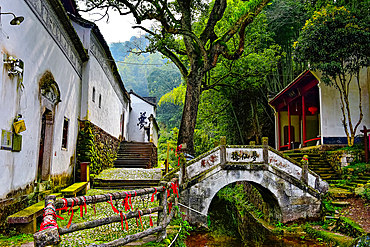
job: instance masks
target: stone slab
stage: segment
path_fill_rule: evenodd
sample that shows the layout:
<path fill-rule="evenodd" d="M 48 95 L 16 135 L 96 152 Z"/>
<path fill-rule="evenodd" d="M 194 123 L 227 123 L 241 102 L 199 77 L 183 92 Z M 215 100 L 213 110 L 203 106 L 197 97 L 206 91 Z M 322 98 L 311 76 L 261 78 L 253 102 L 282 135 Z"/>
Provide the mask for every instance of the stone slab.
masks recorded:
<path fill-rule="evenodd" d="M 102 171 L 96 178 L 98 179 L 105 180 L 160 180 L 162 176 L 162 170 L 160 169 L 146 169 L 140 168 L 136 169 L 128 168 L 113 168 Z"/>
<path fill-rule="evenodd" d="M 88 182 L 78 182 L 80 183 L 75 183 L 72 185 L 60 191 L 64 195 L 74 195 L 78 192 L 86 188 L 88 184 Z"/>
<path fill-rule="evenodd" d="M 41 201 L 37 203 L 18 212 L 9 216 L 8 215 L 7 221 L 8 223 L 13 224 L 24 223 L 28 223 L 32 221 L 35 218 L 41 215 L 42 215 L 45 203 L 44 201 Z"/>

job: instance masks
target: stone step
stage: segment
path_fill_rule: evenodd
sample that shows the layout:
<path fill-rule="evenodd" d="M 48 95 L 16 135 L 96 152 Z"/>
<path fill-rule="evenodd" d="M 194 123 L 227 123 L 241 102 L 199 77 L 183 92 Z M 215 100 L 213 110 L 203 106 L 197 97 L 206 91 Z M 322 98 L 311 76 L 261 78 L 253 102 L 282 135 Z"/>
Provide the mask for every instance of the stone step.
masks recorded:
<path fill-rule="evenodd" d="M 365 184 L 369 182 L 369 180 L 360 179 L 356 179 L 356 180 L 351 181 L 358 184 Z"/>
<path fill-rule="evenodd" d="M 95 179 L 94 182 L 94 188 L 109 188 L 113 189 L 128 188 L 140 188 L 153 187 L 158 185 L 160 181 L 161 180 L 107 180 Z"/>
<path fill-rule="evenodd" d="M 322 165 L 326 166 L 331 167 L 329 163 L 325 161 L 309 161 L 309 165 Z"/>
<path fill-rule="evenodd" d="M 124 165 L 114 165 L 115 168 L 126 168 L 135 169 L 140 168 L 144 169 L 148 167 L 147 166 L 146 164 L 138 165 L 126 164 L 122 164 Z"/>
<path fill-rule="evenodd" d="M 148 160 L 151 158 L 149 157 L 137 155 L 126 155 L 124 156 L 117 156 L 117 159 L 124 160 Z"/>
<path fill-rule="evenodd" d="M 340 218 L 337 216 L 325 216 L 325 219 L 328 220 L 333 219 L 337 220 Z"/>
<path fill-rule="evenodd" d="M 338 188 L 336 187 L 334 188 L 329 188 L 329 189 L 328 193 L 333 197 L 337 199 L 345 199 L 354 195 L 354 193 L 342 188 Z M 341 200 L 336 200 L 339 201 Z"/>
<path fill-rule="evenodd" d="M 149 160 L 150 158 L 151 157 L 136 156 L 124 156 L 122 157 L 122 156 L 118 158 L 117 156 L 117 160 Z"/>
<path fill-rule="evenodd" d="M 323 171 L 324 172 L 328 171 L 331 172 L 331 171 L 335 173 L 335 171 L 333 171 L 331 167 L 313 167 L 312 170 Z"/>
<path fill-rule="evenodd" d="M 153 148 L 150 146 L 127 146 L 125 147 L 120 147 L 119 150 L 133 150 L 137 151 L 144 150 L 150 150 Z"/>
<path fill-rule="evenodd" d="M 336 185 L 337 187 L 345 189 L 350 191 L 354 189 L 355 187 L 348 185 L 342 185 L 338 184 L 340 185 Z"/>
<path fill-rule="evenodd" d="M 336 207 L 346 207 L 350 205 L 350 203 L 345 201 L 332 201 L 331 204 Z"/>
<path fill-rule="evenodd" d="M 119 159 L 115 160 L 114 164 L 120 165 L 125 164 L 147 164 L 149 160 L 147 159 L 120 159 L 118 160 Z"/>

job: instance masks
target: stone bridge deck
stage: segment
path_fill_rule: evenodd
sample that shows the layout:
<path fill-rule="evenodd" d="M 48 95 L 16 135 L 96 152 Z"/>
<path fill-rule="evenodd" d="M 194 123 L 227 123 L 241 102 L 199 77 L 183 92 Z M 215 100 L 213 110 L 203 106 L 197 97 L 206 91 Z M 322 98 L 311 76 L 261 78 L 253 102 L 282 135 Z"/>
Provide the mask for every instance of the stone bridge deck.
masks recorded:
<path fill-rule="evenodd" d="M 185 166 L 181 167 L 179 177 L 182 190 L 180 199 L 180 203 L 186 206 L 182 208 L 190 222 L 206 225 L 206 216 L 211 202 L 213 198 L 220 189 L 229 184 L 240 181 L 247 181 L 251 183 L 258 189 L 265 201 L 274 209 L 275 213 L 274 217 L 277 221 L 286 222 L 297 220 L 303 218 L 312 218 L 319 217 L 321 202 L 321 195 L 327 192 L 328 188 L 328 184 L 306 166 L 303 167 L 299 164 L 270 147 L 266 145 L 256 146 L 230 146 L 222 145 L 187 163 Z"/>

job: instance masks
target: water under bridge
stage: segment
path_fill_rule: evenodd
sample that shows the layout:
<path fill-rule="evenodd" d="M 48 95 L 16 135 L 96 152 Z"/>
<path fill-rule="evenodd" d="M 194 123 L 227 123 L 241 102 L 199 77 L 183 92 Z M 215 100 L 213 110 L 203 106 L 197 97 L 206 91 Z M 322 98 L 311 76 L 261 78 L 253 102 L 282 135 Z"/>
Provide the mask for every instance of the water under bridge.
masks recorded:
<path fill-rule="evenodd" d="M 320 216 L 321 196 L 328 191 L 328 183 L 322 180 L 320 176 L 309 170 L 308 166 L 299 164 L 293 160 L 285 156 L 267 145 L 267 140 L 264 145 L 242 146 L 236 146 L 222 145 L 222 139 L 220 146 L 190 161 L 181 167 L 179 177 L 181 188 L 180 204 L 185 205 L 181 209 L 186 215 L 187 220 L 194 224 L 207 225 L 207 218 L 208 210 L 212 200 L 219 190 L 229 184 L 241 181 L 247 181 L 257 188 L 264 200 L 275 211 L 274 219 L 284 223 L 304 218 L 315 218 Z"/>

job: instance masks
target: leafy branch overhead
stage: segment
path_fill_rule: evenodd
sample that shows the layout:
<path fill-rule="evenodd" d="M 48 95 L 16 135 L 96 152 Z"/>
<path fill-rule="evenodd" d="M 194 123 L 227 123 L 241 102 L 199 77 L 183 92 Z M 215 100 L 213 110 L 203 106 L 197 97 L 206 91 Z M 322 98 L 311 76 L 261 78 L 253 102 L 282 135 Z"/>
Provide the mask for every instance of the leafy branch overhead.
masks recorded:
<path fill-rule="evenodd" d="M 302 30 L 298 40 L 295 44 L 297 58 L 301 60 L 309 60 L 312 69 L 322 71 L 323 75 L 323 81 L 328 84 L 335 87 L 339 93 L 342 113 L 342 121 L 345 132 L 347 136 L 349 146 L 353 146 L 356 131 L 363 118 L 362 105 L 362 98 L 360 76 L 360 69 L 370 65 L 370 32 L 369 27 L 370 21 L 368 15 L 364 15 L 366 8 L 351 11 L 343 6 L 336 6 L 328 5 L 317 12 L 316 11 L 306 23 Z M 350 85 L 357 82 L 358 101 L 359 111 L 354 114 L 350 107 L 350 100 L 351 95 L 354 91 Z"/>
<path fill-rule="evenodd" d="M 244 52 L 246 37 L 245 33 L 247 27 L 269 2 L 269 0 L 232 1 L 222 0 L 207 1 L 197 0 L 180 0 L 176 1 L 158 0 L 80 0 L 88 7 L 83 11 L 90 11 L 94 9 L 107 9 L 112 8 L 116 10 L 122 15 L 133 14 L 137 25 L 133 28 L 139 28 L 147 32 L 150 43 L 148 50 L 160 52 L 171 60 L 179 69 L 187 85 L 183 115 L 180 127 L 178 143 L 187 143 L 188 153 L 194 153 L 193 138 L 200 96 L 207 80 L 203 80 L 206 73 L 216 67 L 221 56 L 228 60 L 238 60 Z M 154 23 L 150 29 L 141 25 L 144 20 L 150 20 Z M 235 39 L 239 40 L 235 47 Z M 223 26 L 219 24 L 223 19 Z"/>

